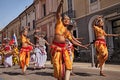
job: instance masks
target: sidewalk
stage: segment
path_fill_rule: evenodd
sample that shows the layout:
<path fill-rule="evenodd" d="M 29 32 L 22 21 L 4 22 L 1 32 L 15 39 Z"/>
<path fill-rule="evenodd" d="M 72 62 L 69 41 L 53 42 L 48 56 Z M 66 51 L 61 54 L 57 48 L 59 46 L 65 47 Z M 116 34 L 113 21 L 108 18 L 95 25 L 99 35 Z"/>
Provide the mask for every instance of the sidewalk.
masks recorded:
<path fill-rule="evenodd" d="M 84 63 L 78 62 L 74 62 L 73 65 L 73 67 L 88 68 L 91 69 L 99 69 L 94 67 L 93 66 L 92 68 L 91 63 Z M 120 65 L 115 65 L 117 64 L 113 65 L 115 64 L 105 64 L 104 66 L 104 70 L 113 71 L 119 71 L 120 73 Z"/>
<path fill-rule="evenodd" d="M 99 69 L 94 67 L 93 66 L 92 68 L 91 63 L 86 63 L 78 62 L 74 62 L 73 65 L 73 67 L 85 68 L 90 69 Z M 111 71 L 119 71 L 120 73 L 120 65 L 115 65 L 117 64 L 113 65 L 115 64 L 105 64 L 104 66 L 104 70 Z M 48 62 L 46 64 L 50 65 L 51 64 L 50 61 L 46 61 Z"/>

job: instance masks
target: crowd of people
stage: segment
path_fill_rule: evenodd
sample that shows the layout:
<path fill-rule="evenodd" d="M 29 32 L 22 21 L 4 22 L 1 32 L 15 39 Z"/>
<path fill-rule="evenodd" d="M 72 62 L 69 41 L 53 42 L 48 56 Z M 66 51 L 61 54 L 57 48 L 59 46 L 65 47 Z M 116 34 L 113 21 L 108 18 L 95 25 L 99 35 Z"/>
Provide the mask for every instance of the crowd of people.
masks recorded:
<path fill-rule="evenodd" d="M 74 45 L 77 46 L 87 49 L 91 44 L 91 43 L 85 44 L 87 45 L 82 45 L 82 44 L 78 39 L 73 36 L 72 32 L 74 25 L 70 23 L 70 19 L 67 15 L 61 16 L 61 11 L 64 1 L 65 0 L 61 0 L 59 5 L 57 9 L 56 16 L 55 34 L 54 36 L 53 43 L 51 44 L 44 39 L 44 38 L 46 34 L 39 29 L 35 29 L 34 36 L 35 40 L 35 44 L 31 43 L 29 38 L 28 37 L 28 32 L 29 28 L 28 27 L 24 27 L 24 28 L 21 35 L 21 41 L 22 45 L 19 51 L 17 45 L 13 44 L 9 44 L 9 39 L 5 39 L 3 44 L 0 47 L 0 56 L 1 64 L 3 64 L 5 68 L 7 67 L 11 67 L 14 65 L 18 64 L 22 70 L 22 74 L 25 74 L 26 71 L 29 66 L 30 61 L 32 61 L 34 65 L 34 69 L 39 68 L 45 69 L 45 63 L 47 59 L 47 55 L 45 43 L 46 44 L 49 46 L 50 46 L 51 62 L 53 65 L 54 73 L 54 77 L 58 79 L 56 80 L 69 80 L 70 76 L 70 73 L 72 73 L 72 66 L 74 58 Z M 100 68 L 100 76 L 105 76 L 105 74 L 103 72 L 103 66 L 108 57 L 108 52 L 105 39 L 106 36 L 120 36 L 120 34 L 107 34 L 103 29 L 104 24 L 103 19 L 103 17 L 99 16 L 97 17 L 96 17 L 92 24 L 93 30 L 95 33 L 95 38 L 96 38 L 94 42 L 92 42 L 93 45 L 94 43 L 96 50 L 97 60 L 95 66 Z"/>
<path fill-rule="evenodd" d="M 25 74 L 26 70 L 30 63 L 30 62 L 34 65 L 34 69 L 38 68 L 41 69 L 45 69 L 45 63 L 47 59 L 47 55 L 46 48 L 45 44 L 50 45 L 44 38 L 45 37 L 45 33 L 43 32 L 39 32 L 38 28 L 36 31 L 35 29 L 34 36 L 36 39 L 36 43 L 34 44 L 30 42 L 30 38 L 29 40 L 27 33 L 28 34 L 29 27 L 28 29 L 28 27 L 24 27 L 24 28 L 21 35 L 21 42 L 22 44 L 20 49 L 18 49 L 18 45 L 17 45 L 13 42 L 11 45 L 11 40 L 8 38 L 4 38 L 4 42 L 0 45 L 0 57 L 1 65 L 2 65 L 6 68 L 11 67 L 15 65 L 19 65 L 22 70 L 22 74 Z"/>
<path fill-rule="evenodd" d="M 10 67 L 12 67 L 14 65 L 19 64 L 19 56 L 18 58 L 19 54 L 19 51 L 17 47 L 18 46 L 14 44 L 10 45 L 9 43 L 9 39 L 5 38 L 7 39 L 4 39 L 5 42 L 1 45 L 0 46 L 0 59 L 2 66 L 3 64 L 5 68 Z"/>

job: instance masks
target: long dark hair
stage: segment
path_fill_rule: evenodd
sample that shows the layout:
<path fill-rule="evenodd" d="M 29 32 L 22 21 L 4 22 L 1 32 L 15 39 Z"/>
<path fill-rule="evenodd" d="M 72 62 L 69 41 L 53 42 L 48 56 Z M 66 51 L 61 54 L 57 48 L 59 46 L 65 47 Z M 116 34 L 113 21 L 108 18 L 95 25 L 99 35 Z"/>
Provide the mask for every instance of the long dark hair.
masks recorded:
<path fill-rule="evenodd" d="M 67 29 L 70 31 L 72 31 L 74 26 L 72 25 L 68 25 Z"/>

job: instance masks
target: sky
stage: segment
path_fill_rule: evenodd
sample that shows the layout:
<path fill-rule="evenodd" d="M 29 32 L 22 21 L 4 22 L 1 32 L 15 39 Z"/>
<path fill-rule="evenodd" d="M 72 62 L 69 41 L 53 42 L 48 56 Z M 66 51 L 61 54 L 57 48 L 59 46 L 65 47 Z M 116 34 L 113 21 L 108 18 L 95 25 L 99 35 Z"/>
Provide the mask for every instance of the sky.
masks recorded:
<path fill-rule="evenodd" d="M 0 0 L 0 29 L 4 28 L 7 24 L 8 24 L 20 14 L 24 11 L 26 6 L 28 6 L 33 3 L 33 0 Z"/>

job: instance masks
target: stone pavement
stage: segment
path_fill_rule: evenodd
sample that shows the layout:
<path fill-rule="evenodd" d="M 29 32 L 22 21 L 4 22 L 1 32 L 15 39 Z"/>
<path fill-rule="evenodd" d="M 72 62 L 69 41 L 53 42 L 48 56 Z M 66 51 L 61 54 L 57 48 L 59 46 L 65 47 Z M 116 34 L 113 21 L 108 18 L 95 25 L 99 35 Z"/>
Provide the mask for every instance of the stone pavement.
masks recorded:
<path fill-rule="evenodd" d="M 77 76 L 72 76 L 71 75 L 70 80 L 120 80 L 120 65 L 116 65 L 106 64 L 105 67 L 105 74 L 107 74 L 107 77 L 103 77 L 99 76 L 99 69 L 92 67 L 91 68 L 91 63 L 84 63 L 78 62 L 74 62 L 73 66 L 73 70 L 76 75 Z M 53 76 L 53 68 L 51 64 L 50 65 L 50 61 L 47 61 L 46 64 L 47 68 L 45 69 L 39 70 L 41 69 L 35 70 L 33 70 L 33 65 L 29 65 L 31 66 L 27 69 L 26 73 L 28 74 L 24 76 L 25 75 L 21 75 L 21 70 L 18 65 L 14 66 L 10 68 L 4 68 L 4 67 L 0 65 L 0 80 L 56 80 Z"/>
<path fill-rule="evenodd" d="M 112 64 L 105 64 L 104 66 L 104 70 L 111 71 L 120 71 L 120 65 Z M 91 66 L 91 63 L 86 63 L 78 62 L 74 62 L 73 67 L 88 68 L 89 69 L 98 69 L 96 68 Z"/>

